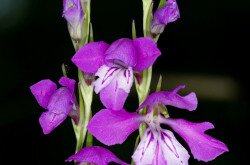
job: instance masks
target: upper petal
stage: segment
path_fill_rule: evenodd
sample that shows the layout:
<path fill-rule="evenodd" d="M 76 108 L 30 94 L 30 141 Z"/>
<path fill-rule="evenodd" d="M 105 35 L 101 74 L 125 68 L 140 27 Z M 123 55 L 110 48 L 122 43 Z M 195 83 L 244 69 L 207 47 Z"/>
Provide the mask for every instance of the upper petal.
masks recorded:
<path fill-rule="evenodd" d="M 59 83 L 60 85 L 68 88 L 73 95 L 74 92 L 75 84 L 75 80 L 65 77 L 61 77 L 59 81 Z"/>
<path fill-rule="evenodd" d="M 179 108 L 184 109 L 186 109 L 190 111 L 195 110 L 197 107 L 197 98 L 195 94 L 196 93 L 191 92 L 191 93 L 185 96 L 181 96 L 178 94 L 176 93 L 181 89 L 185 87 L 186 86 L 179 86 L 175 90 L 168 92 L 170 91 L 162 91 L 153 93 L 147 97 L 147 99 L 139 106 L 138 110 L 139 110 L 146 106 L 149 106 L 149 111 L 151 111 L 153 106 L 154 106 L 160 103 L 160 104 L 169 105 Z"/>
<path fill-rule="evenodd" d="M 39 119 L 39 122 L 43 130 L 44 135 L 45 134 L 48 134 L 64 121 L 67 117 L 67 115 L 63 113 L 62 114 L 58 114 L 48 111 L 47 112 L 43 112 Z"/>
<path fill-rule="evenodd" d="M 109 46 L 107 43 L 101 41 L 99 42 L 92 42 L 87 44 L 81 48 L 80 49 L 73 57 L 72 60 L 72 62 L 84 72 L 89 73 L 96 73 L 97 70 L 103 65 L 104 61 L 104 56 L 105 52 Z"/>
<path fill-rule="evenodd" d="M 153 64 L 158 57 L 161 53 L 153 39 L 149 38 L 141 37 L 142 38 L 137 38 L 133 40 L 133 42 L 137 52 L 137 63 L 135 67 L 134 66 L 134 70 L 139 71 L 140 71 L 144 70 L 153 65 Z"/>
<path fill-rule="evenodd" d="M 159 143 L 161 148 L 162 154 L 163 152 L 164 159 L 167 165 L 188 165 L 189 155 L 187 150 L 180 144 L 171 131 L 165 130 L 161 130 L 161 135 L 159 138 Z"/>
<path fill-rule="evenodd" d="M 86 147 L 77 152 L 76 154 L 69 157 L 66 161 L 74 161 L 82 163 L 88 163 L 100 165 L 108 165 L 108 163 L 114 162 L 123 165 L 128 165 L 128 164 L 122 161 L 118 158 L 110 151 L 102 147 L 96 146 L 92 146 L 90 147 Z"/>
<path fill-rule="evenodd" d="M 127 38 L 122 38 L 112 43 L 105 53 L 105 61 L 107 65 L 112 66 L 115 64 L 124 65 L 125 65 L 125 67 L 129 66 L 132 67 L 136 65 L 137 60 L 137 56 L 135 48 L 132 40 Z"/>
<path fill-rule="evenodd" d="M 141 122 L 140 117 L 137 113 L 131 113 L 127 112 L 124 110 L 117 111 L 113 111 L 108 109 L 104 109 L 95 114 L 94 116 L 90 121 L 90 122 L 87 127 L 89 131 L 93 136 L 106 145 L 110 145 L 119 144 L 123 143 L 129 135 L 137 129 L 138 129 L 140 122 Z"/>
<path fill-rule="evenodd" d="M 55 83 L 48 79 L 44 80 L 42 80 L 35 84 L 30 87 L 30 89 L 32 93 L 35 97 L 40 106 L 41 106 L 46 109 L 47 109 L 48 103 L 50 99 L 50 98 L 54 92 L 55 92 L 57 87 Z"/>
<path fill-rule="evenodd" d="M 206 162 L 214 159 L 228 150 L 227 146 L 222 142 L 204 133 L 206 130 L 214 128 L 214 127 L 211 123 L 207 122 L 199 123 L 194 123 L 181 119 L 171 119 L 167 118 L 169 119 L 164 119 L 163 122 L 164 123 L 168 125 L 182 137 L 187 143 L 190 148 L 193 155 L 195 159 L 201 160 Z"/>

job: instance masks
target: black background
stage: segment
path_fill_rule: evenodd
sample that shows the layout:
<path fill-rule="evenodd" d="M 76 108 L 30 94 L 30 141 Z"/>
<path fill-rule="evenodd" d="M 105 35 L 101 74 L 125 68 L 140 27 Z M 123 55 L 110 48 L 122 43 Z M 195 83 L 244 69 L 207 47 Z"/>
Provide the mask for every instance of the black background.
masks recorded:
<path fill-rule="evenodd" d="M 249 53 L 249 15 L 250 9 L 248 1 L 219 0 L 217 1 L 185 0 L 178 1 L 181 14 L 181 18 L 177 21 L 168 25 L 164 33 L 160 38 L 158 45 L 162 52 L 162 56 L 156 62 L 154 68 L 153 86 L 159 74 L 163 75 L 163 89 L 172 89 L 181 83 L 188 85 L 184 92 L 196 91 L 199 99 L 199 105 L 198 110 L 192 113 L 170 108 L 170 115 L 195 121 L 210 121 L 215 124 L 216 128 L 208 133 L 223 141 L 228 145 L 230 152 L 223 155 L 208 164 L 222 165 L 227 164 L 247 164 L 248 160 L 249 142 L 248 133 L 249 109 L 249 63 L 248 59 Z M 43 109 L 38 105 L 29 90 L 29 86 L 43 79 L 49 78 L 56 82 L 61 76 L 61 64 L 66 63 L 69 67 L 69 73 L 71 77 L 76 78 L 76 69 L 70 61 L 74 51 L 67 30 L 66 22 L 62 17 L 62 0 L 0 0 L 0 70 L 1 74 L 0 91 L 0 164 L 15 164 L 32 162 L 32 164 L 64 164 L 64 160 L 74 153 L 75 141 L 70 119 L 68 119 L 52 133 L 44 136 L 37 121 Z M 131 21 L 135 18 L 138 36 L 142 36 L 142 9 L 140 0 L 92 0 L 92 19 L 95 41 L 103 40 L 109 43 L 119 38 L 131 36 Z M 120 158 L 129 163 L 133 148 L 133 143 L 136 133 L 134 133 L 123 146 L 118 145 L 111 148 Z M 132 111 L 137 107 L 136 96 L 134 91 L 127 101 L 126 108 Z M 96 111 L 103 108 L 95 95 L 93 109 Z M 190 164 L 206 164 L 190 158 Z M 96 140 L 95 144 L 100 145 Z"/>

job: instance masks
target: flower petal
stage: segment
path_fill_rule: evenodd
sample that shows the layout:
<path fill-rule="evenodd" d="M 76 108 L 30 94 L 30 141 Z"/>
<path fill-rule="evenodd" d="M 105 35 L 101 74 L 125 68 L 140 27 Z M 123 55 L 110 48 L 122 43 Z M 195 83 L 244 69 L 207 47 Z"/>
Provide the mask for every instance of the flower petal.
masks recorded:
<path fill-rule="evenodd" d="M 43 112 L 39 119 L 39 122 L 43 130 L 44 135 L 45 134 L 48 134 L 64 121 L 67 117 L 67 115 L 63 113 L 62 114 L 58 114 L 48 111 L 47 112 Z"/>
<path fill-rule="evenodd" d="M 95 92 L 98 94 L 100 91 L 110 84 L 113 79 L 118 75 L 121 69 L 117 67 L 109 67 L 105 65 L 104 65 L 100 67 L 96 73 L 95 76 L 98 76 L 97 80 L 93 82 Z"/>
<path fill-rule="evenodd" d="M 192 111 L 196 109 L 197 107 L 197 98 L 195 94 L 196 93 L 191 92 L 191 93 L 185 96 L 181 96 L 178 94 L 176 93 L 181 89 L 186 87 L 184 86 L 185 85 L 177 87 L 175 90 L 168 92 L 170 91 L 164 91 L 156 92 L 148 96 L 146 100 L 141 104 L 137 110 L 139 110 L 146 106 L 149 106 L 149 111 L 151 111 L 154 106 L 158 104 L 170 105 L 178 108 L 185 109 Z"/>
<path fill-rule="evenodd" d="M 62 87 L 57 90 L 56 91 L 51 97 L 47 108 L 48 110 L 48 111 L 52 112 L 56 114 L 62 114 L 67 115 L 71 112 L 73 105 L 72 95 L 68 88 L 64 88 L 66 87 Z"/>
<path fill-rule="evenodd" d="M 119 110 L 123 109 L 124 104 L 128 96 L 128 93 L 123 90 L 119 88 L 118 87 L 118 80 L 116 79 L 114 79 L 108 86 L 101 90 L 100 95 L 100 99 L 104 106 L 109 109 L 115 110 Z"/>
<path fill-rule="evenodd" d="M 109 46 L 109 45 L 104 42 L 100 41 L 101 42 L 92 42 L 87 44 L 81 48 L 80 49 L 73 57 L 72 60 L 72 62 L 84 72 L 89 73 L 96 73 L 97 70 L 103 65 L 104 61 L 104 56 L 105 52 Z"/>
<path fill-rule="evenodd" d="M 112 66 L 114 65 L 112 64 L 118 64 L 125 65 L 125 67 L 129 66 L 132 67 L 136 65 L 137 60 L 137 56 L 135 48 L 132 40 L 127 38 L 122 38 L 112 43 L 105 53 L 105 61 L 107 65 Z"/>
<path fill-rule="evenodd" d="M 32 93 L 35 97 L 40 106 L 41 106 L 45 109 L 47 109 L 48 103 L 50 99 L 50 98 L 54 92 L 55 92 L 57 87 L 55 83 L 48 79 L 44 80 L 42 80 L 35 84 L 30 87 L 30 89 Z"/>
<path fill-rule="evenodd" d="M 59 81 L 59 83 L 60 85 L 68 88 L 73 95 L 74 92 L 75 84 L 75 80 L 65 77 L 61 77 Z"/>
<path fill-rule="evenodd" d="M 71 162 L 69 161 L 74 161 L 82 163 L 88 163 L 100 165 L 108 165 L 108 163 L 114 162 L 123 165 L 128 165 L 128 164 L 122 161 L 118 158 L 110 151 L 102 147 L 96 146 L 92 146 L 90 147 L 86 147 L 77 152 L 76 154 L 69 157 L 66 161 Z"/>
<path fill-rule="evenodd" d="M 172 132 L 167 130 L 162 130 L 161 134 L 161 138 L 158 139 L 160 139 L 159 142 L 161 148 L 162 154 L 163 152 L 164 159 L 166 163 L 164 164 L 173 165 L 188 165 L 189 156 L 188 152 L 177 140 Z"/>
<path fill-rule="evenodd" d="M 195 159 L 201 160 L 206 162 L 214 159 L 228 150 L 227 146 L 222 142 L 204 133 L 205 131 L 209 129 L 213 129 L 214 127 L 211 123 L 207 122 L 199 123 L 194 123 L 181 119 L 165 119 L 161 121 L 168 125 L 184 139 L 187 143 L 190 148 L 193 155 Z"/>
<path fill-rule="evenodd" d="M 142 37 L 133 40 L 134 45 L 137 51 L 137 63 L 135 67 L 134 66 L 134 70 L 139 71 L 140 71 L 144 70 L 153 65 L 153 64 L 158 57 L 161 53 L 153 39 L 149 38 Z"/>
<path fill-rule="evenodd" d="M 145 132 L 143 137 L 138 146 L 136 150 L 132 156 L 132 158 L 136 165 L 149 165 L 153 164 L 154 158 L 156 156 L 155 153 L 157 146 L 157 137 L 155 137 L 153 133 L 149 130 L 151 129 L 147 129 Z"/>
<path fill-rule="evenodd" d="M 87 127 L 90 133 L 101 142 L 105 144 L 105 145 L 109 145 L 120 144 L 124 142 L 128 136 L 138 128 L 141 121 L 140 116 L 136 113 L 131 113 L 127 112 L 124 110 L 117 111 L 113 111 L 108 109 L 104 109 L 100 111 L 91 119 L 91 120 Z"/>

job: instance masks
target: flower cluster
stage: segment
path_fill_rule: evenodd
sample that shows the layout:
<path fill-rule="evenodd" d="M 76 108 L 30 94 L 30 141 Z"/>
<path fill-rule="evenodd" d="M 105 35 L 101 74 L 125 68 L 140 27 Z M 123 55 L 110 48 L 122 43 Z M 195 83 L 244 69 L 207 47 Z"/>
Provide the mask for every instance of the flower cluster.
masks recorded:
<path fill-rule="evenodd" d="M 140 135 L 140 143 L 136 142 L 136 149 L 131 157 L 133 162 L 137 165 L 188 165 L 188 161 L 190 157 L 189 153 L 176 138 L 170 129 L 177 133 L 186 143 L 189 147 L 192 154 L 195 159 L 206 162 L 211 161 L 228 150 L 227 145 L 204 132 L 215 127 L 209 122 L 194 123 L 183 119 L 171 118 L 166 106 L 172 106 L 181 109 L 192 111 L 196 110 L 198 103 L 196 95 L 193 91 L 184 97 L 178 94 L 179 90 L 185 88 L 184 84 L 171 91 L 157 91 L 148 95 L 149 91 L 153 65 L 161 53 L 157 46 L 156 41 L 168 23 L 176 21 L 180 16 L 178 6 L 175 0 L 161 0 L 157 10 L 152 14 L 152 0 L 143 0 L 144 16 L 144 37 L 135 38 L 131 39 L 127 38 L 122 38 L 115 41 L 109 45 L 105 41 L 92 42 L 90 30 L 92 31 L 90 23 L 90 0 L 63 0 L 63 17 L 67 20 L 70 35 L 76 51 L 71 60 L 79 69 L 78 74 L 79 74 L 78 91 L 79 100 L 76 99 L 75 88 L 76 81 L 67 77 L 66 72 L 59 82 L 62 87 L 57 89 L 57 85 L 49 79 L 42 80 L 30 87 L 32 93 L 41 107 L 47 110 L 39 117 L 39 122 L 42 128 L 44 134 L 49 134 L 69 116 L 72 120 L 77 142 L 76 153 L 68 158 L 66 161 L 104 165 L 114 162 L 123 165 L 128 165 L 110 151 L 100 146 L 93 146 L 92 136 L 104 144 L 110 146 L 117 144 L 121 144 L 127 139 L 130 134 L 139 129 Z M 139 106 L 137 110 L 128 112 L 124 109 L 124 105 L 133 85 L 134 77 L 139 100 Z M 105 108 L 99 111 L 92 117 L 92 113 L 91 108 L 93 91 L 99 95 L 101 101 Z M 86 147 L 82 147 L 86 138 L 87 135 Z M 136 75 L 140 75 L 139 79 Z"/>

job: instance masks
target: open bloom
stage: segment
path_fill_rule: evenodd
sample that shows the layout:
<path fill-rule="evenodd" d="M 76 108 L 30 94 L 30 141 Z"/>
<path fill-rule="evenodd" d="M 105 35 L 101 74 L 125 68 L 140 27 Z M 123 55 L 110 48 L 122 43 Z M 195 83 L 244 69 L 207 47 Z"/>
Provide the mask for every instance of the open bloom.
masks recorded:
<path fill-rule="evenodd" d="M 180 16 L 179 10 L 178 7 L 176 0 L 167 0 L 166 4 L 162 7 L 158 9 L 155 11 L 151 25 L 151 33 L 155 35 L 157 35 L 163 32 L 166 25 L 169 23 L 176 21 Z"/>
<path fill-rule="evenodd" d="M 177 92 L 185 86 L 180 86 L 172 91 L 162 91 L 151 94 L 140 106 L 138 110 L 146 106 L 148 107 L 146 115 L 140 115 L 135 112 L 133 113 L 126 112 L 125 110 L 117 111 L 106 109 L 99 111 L 93 118 L 88 125 L 88 129 L 98 140 L 107 145 L 121 144 L 125 141 L 127 137 L 139 127 L 140 123 L 144 122 L 147 124 L 147 128 L 142 139 L 132 157 L 134 161 L 137 165 L 146 165 L 150 164 L 157 165 L 162 165 L 166 164 L 171 165 L 187 165 L 188 163 L 189 155 L 187 151 L 177 140 L 172 132 L 162 127 L 161 125 L 166 125 L 170 127 L 184 139 L 190 148 L 194 158 L 207 162 L 214 159 L 221 154 L 228 150 L 227 146 L 220 141 L 204 133 L 206 130 L 214 128 L 212 124 L 208 122 L 194 123 L 181 119 L 166 118 L 161 115 L 160 110 L 163 105 L 170 105 L 175 107 L 192 111 L 196 109 L 197 105 L 197 99 L 195 93 L 191 93 L 186 96 L 180 96 Z"/>
<path fill-rule="evenodd" d="M 73 63 L 83 71 L 83 72 L 91 74 L 95 74 L 98 78 L 94 83 L 94 89 L 96 93 L 100 93 L 100 98 L 102 102 L 107 108 L 115 110 L 120 110 L 123 106 L 126 99 L 133 83 L 133 71 L 142 71 L 146 69 L 152 65 L 160 54 L 161 54 L 155 42 L 151 39 L 142 37 L 133 40 L 125 38 L 120 39 L 114 42 L 110 45 L 104 42 L 93 42 L 85 45 L 76 53 L 72 59 Z"/>
<path fill-rule="evenodd" d="M 77 123 L 78 117 L 78 112 L 77 105 L 74 93 L 75 80 L 70 79 L 65 77 L 63 77 L 59 80 L 59 84 L 63 86 L 64 87 L 57 89 L 57 85 L 55 83 L 48 79 L 39 81 L 39 82 L 31 86 L 30 89 L 32 93 L 35 97 L 40 106 L 47 110 L 46 112 L 43 112 L 39 119 L 39 122 L 43 130 L 43 134 L 48 134 L 55 128 L 63 122 L 69 114 Z"/>
<path fill-rule="evenodd" d="M 81 39 L 82 35 L 83 26 L 84 14 L 82 9 L 81 2 L 80 0 L 64 0 L 63 3 L 63 17 L 67 20 L 68 24 L 69 31 L 71 36 L 71 38 L 76 39 Z"/>
<path fill-rule="evenodd" d="M 117 163 L 121 165 L 128 165 L 128 164 L 122 161 L 118 158 L 110 151 L 102 147 L 96 146 L 92 146 L 90 147 L 86 147 L 77 152 L 76 154 L 69 157 L 66 161 L 70 162 L 71 161 L 75 161 L 81 163 L 89 163 L 99 165 L 106 165 L 112 162 L 113 162 Z"/>

